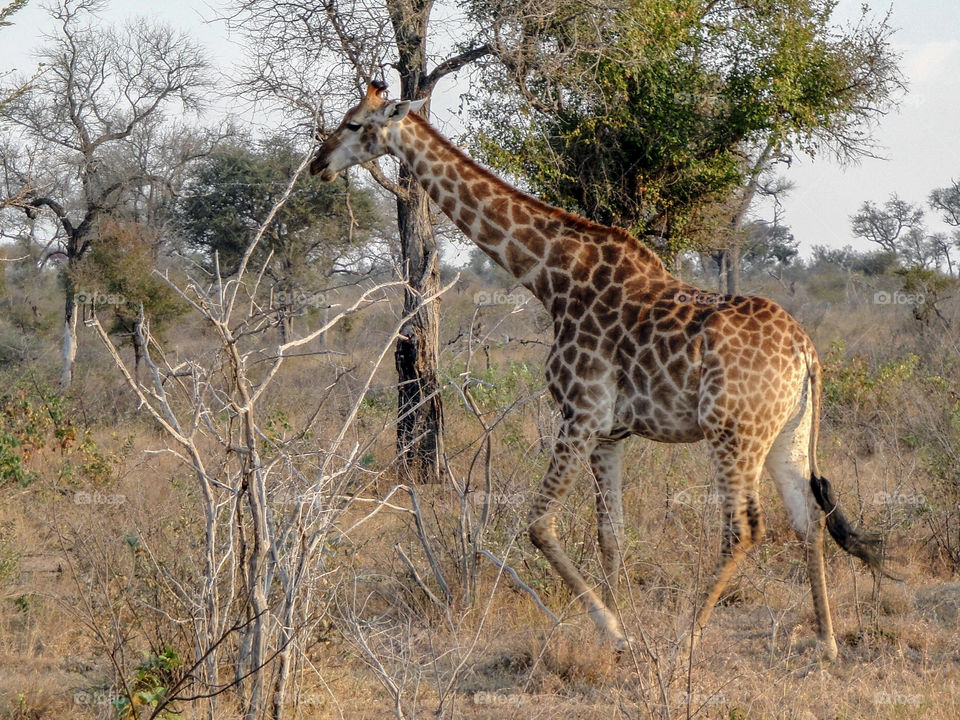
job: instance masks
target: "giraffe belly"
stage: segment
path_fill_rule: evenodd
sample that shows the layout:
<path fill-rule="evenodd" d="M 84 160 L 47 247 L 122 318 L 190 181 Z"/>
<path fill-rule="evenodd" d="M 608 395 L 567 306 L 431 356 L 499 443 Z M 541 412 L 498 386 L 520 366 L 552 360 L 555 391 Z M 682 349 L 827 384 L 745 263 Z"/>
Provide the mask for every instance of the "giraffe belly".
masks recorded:
<path fill-rule="evenodd" d="M 687 398 L 683 395 L 677 396 L 672 403 L 657 406 L 650 397 L 619 398 L 615 413 L 613 437 L 635 435 L 660 442 L 675 443 L 695 442 L 703 439 L 704 435 L 697 421 L 697 410 L 695 393 L 692 398 Z"/>

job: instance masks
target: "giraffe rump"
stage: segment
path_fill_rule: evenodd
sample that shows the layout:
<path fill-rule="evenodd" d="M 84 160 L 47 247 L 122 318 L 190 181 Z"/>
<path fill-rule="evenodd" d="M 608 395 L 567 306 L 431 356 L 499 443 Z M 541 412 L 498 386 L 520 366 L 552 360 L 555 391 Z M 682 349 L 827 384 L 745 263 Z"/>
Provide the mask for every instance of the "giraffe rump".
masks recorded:
<path fill-rule="evenodd" d="M 825 514 L 827 530 L 840 547 L 847 552 L 859 558 L 874 571 L 892 579 L 899 579 L 887 572 L 883 566 L 882 554 L 883 548 L 882 538 L 876 535 L 868 535 L 853 527 L 840 509 L 829 481 L 823 477 L 812 473 L 810 481 L 811 489 L 816 501 Z"/>

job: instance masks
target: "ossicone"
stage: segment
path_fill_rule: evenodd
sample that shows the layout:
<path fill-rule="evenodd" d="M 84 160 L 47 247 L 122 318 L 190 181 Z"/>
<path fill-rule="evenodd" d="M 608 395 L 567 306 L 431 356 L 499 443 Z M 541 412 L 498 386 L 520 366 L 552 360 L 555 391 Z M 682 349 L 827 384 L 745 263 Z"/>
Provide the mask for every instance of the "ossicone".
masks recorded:
<path fill-rule="evenodd" d="M 368 99 L 374 99 L 372 98 L 383 99 L 384 98 L 388 87 L 386 82 L 381 79 L 371 81 L 368 86 L 366 95 Z"/>

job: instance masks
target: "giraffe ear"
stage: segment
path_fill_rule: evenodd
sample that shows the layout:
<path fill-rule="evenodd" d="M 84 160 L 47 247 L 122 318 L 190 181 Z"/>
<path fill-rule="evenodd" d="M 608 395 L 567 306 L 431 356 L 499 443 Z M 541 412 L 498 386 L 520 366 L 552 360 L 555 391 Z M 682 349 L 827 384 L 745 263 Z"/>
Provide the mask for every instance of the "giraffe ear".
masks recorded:
<path fill-rule="evenodd" d="M 404 118 L 411 110 L 415 112 L 420 110 L 426 102 L 426 98 L 421 100 L 411 101 L 407 100 L 388 103 L 384 107 L 384 111 L 388 122 L 398 122 Z"/>

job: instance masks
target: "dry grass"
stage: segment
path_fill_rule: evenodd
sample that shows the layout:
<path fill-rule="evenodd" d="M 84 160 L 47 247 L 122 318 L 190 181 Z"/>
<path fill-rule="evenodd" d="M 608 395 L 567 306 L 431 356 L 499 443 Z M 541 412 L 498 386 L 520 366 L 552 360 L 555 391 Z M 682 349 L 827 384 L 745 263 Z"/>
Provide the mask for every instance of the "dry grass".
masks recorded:
<path fill-rule="evenodd" d="M 549 332 L 540 309 L 484 308 L 469 372 L 485 382 L 472 391 L 489 421 L 507 412 L 493 434 L 492 511 L 483 546 L 507 561 L 563 622 L 557 628 L 507 576 L 482 559 L 473 585 L 462 574 L 457 536 L 461 499 L 448 487 L 419 490 L 431 544 L 455 598 L 448 608 L 428 599 L 393 548 L 399 543 L 434 594 L 438 590 L 410 515 L 388 508 L 324 550 L 331 623 L 304 644 L 293 718 L 378 718 L 393 714 L 393 703 L 371 666 L 369 650 L 399 687 L 409 717 L 490 718 L 906 718 L 955 719 L 960 708 L 960 584 L 949 533 L 957 534 L 960 488 L 952 486 L 950 413 L 960 379 L 955 336 L 918 333 L 906 308 L 871 305 L 867 287 L 828 306 L 816 295 L 822 288 L 779 299 L 809 328 L 829 365 L 827 379 L 844 399 L 825 408 L 820 465 L 837 488 L 849 515 L 888 536 L 892 562 L 906 581 L 880 583 L 828 544 L 828 578 L 841 657 L 825 667 L 816 663 L 812 610 L 800 552 L 770 481 L 761 488 L 768 533 L 722 600 L 691 663 L 676 651 L 719 547 L 719 508 L 711 502 L 710 469 L 704 448 L 630 441 L 626 454 L 625 508 L 629 525 L 620 611 L 636 646 L 619 658 L 600 640 L 579 607 L 522 534 L 526 507 L 544 467 L 556 424 L 540 376 Z M 112 718 L 117 671 L 105 639 L 121 639 L 126 671 L 165 639 L 164 593 L 157 566 L 176 578 L 191 579 L 201 536 L 190 479 L 166 456 L 150 454 L 163 440 L 140 416 L 94 344 L 87 340 L 72 408 L 82 411 L 90 441 L 110 468 L 104 475 L 86 471 L 79 451 L 46 447 L 26 460 L 37 479 L 23 487 L 5 484 L 0 522 L 0 718 Z M 372 316 L 331 333 L 325 348 L 337 352 L 291 362 L 268 405 L 296 427 L 312 409 L 311 399 L 345 368 L 344 395 L 324 407 L 334 426 L 368 360 L 369 349 L 380 344 L 393 319 Z M 372 501 L 392 488 L 392 372 L 385 368 L 357 426 L 357 440 L 375 439 L 364 467 L 384 473 L 362 495 Z M 482 487 L 482 431 L 452 388 L 445 391 L 447 450 L 454 475 L 475 490 Z M 485 285 L 462 286 L 445 304 L 443 369 L 453 381 L 466 371 L 469 332 L 477 332 L 472 295 Z M 588 576 L 598 575 L 591 490 L 584 481 L 559 517 L 563 543 Z M 174 343 L 183 354 L 204 347 L 203 331 L 192 325 Z M 348 528 L 374 506 L 358 501 L 342 520 Z M 912 353 L 921 359 L 900 371 L 892 364 Z M 98 502 L 77 503 L 77 492 L 100 493 Z M 409 509 L 409 496 L 396 493 L 390 503 Z M 198 710 L 188 703 L 179 707 L 188 719 Z M 852 372 L 862 354 L 866 375 Z M 317 443 L 328 423 L 321 417 Z M 846 346 L 828 354 L 837 339 Z"/>

